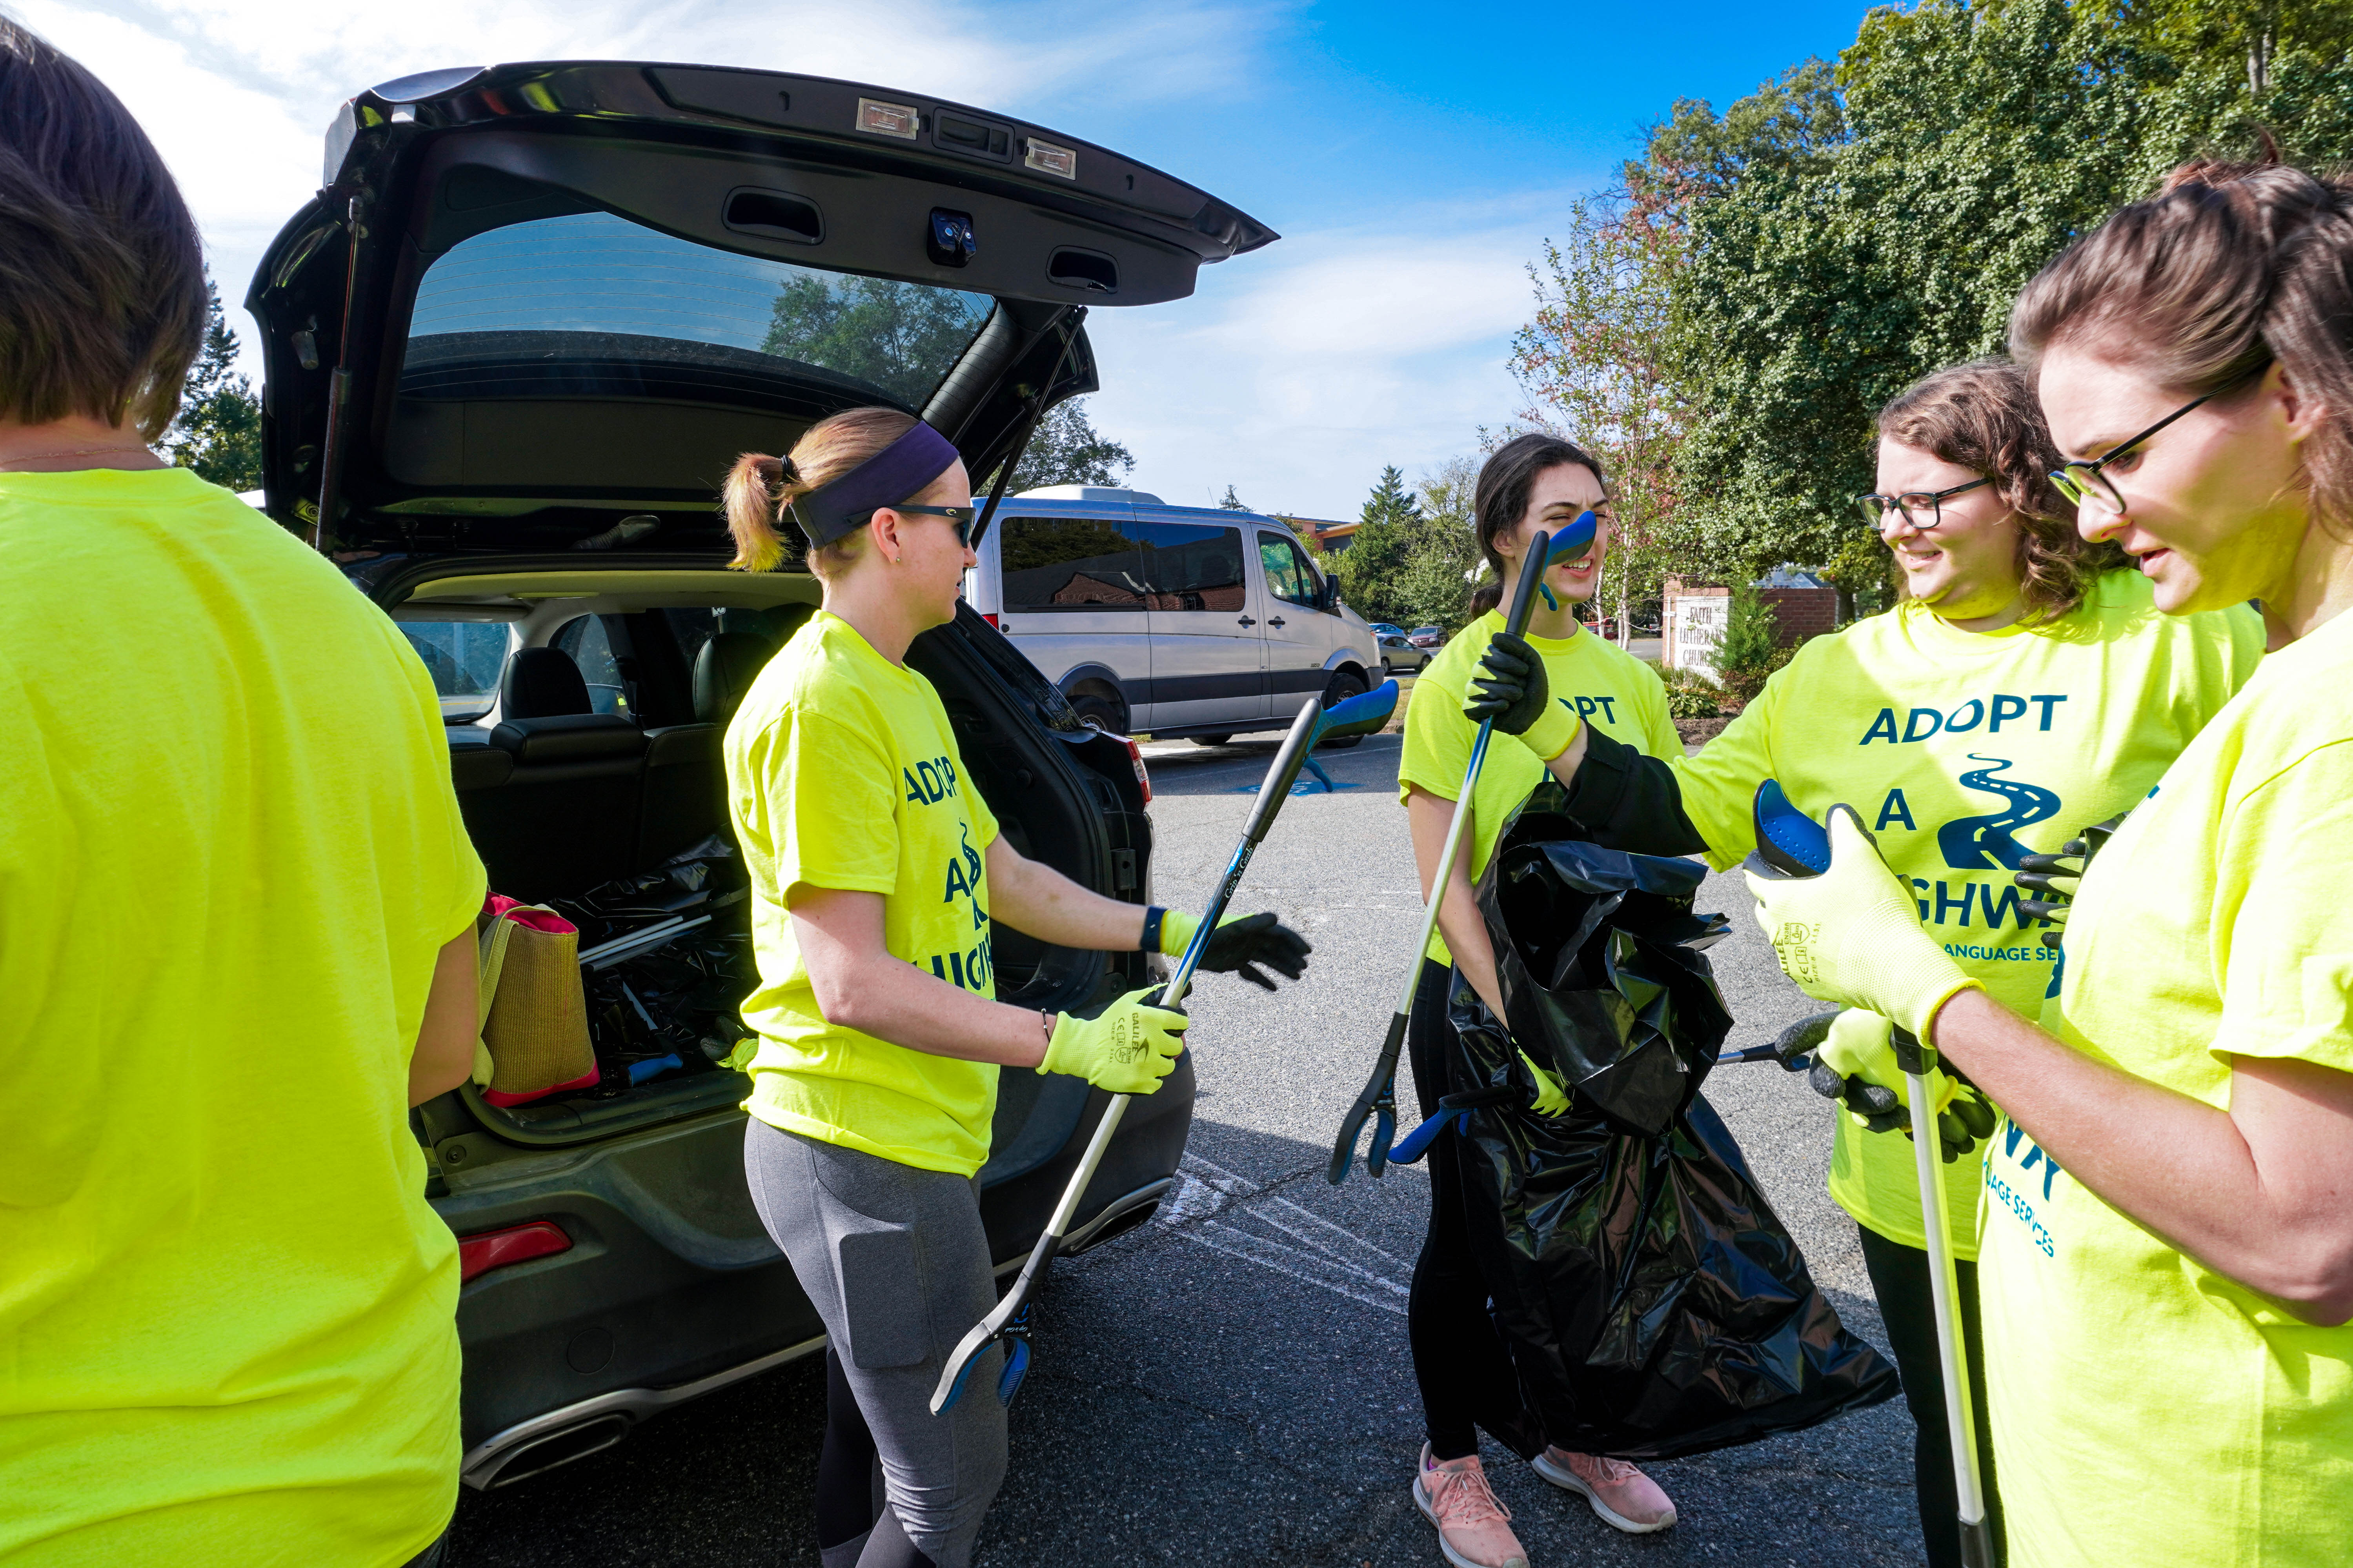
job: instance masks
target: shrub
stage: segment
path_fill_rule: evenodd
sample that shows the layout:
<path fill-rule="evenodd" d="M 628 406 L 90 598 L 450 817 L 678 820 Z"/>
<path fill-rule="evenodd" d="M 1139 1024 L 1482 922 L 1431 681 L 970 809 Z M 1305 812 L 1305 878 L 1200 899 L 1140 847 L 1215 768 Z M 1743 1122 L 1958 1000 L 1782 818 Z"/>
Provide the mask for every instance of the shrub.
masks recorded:
<path fill-rule="evenodd" d="M 1669 690 L 1668 703 L 1671 719 L 1684 720 L 1718 717 L 1721 712 L 1721 700 L 1717 697 L 1693 688 Z"/>

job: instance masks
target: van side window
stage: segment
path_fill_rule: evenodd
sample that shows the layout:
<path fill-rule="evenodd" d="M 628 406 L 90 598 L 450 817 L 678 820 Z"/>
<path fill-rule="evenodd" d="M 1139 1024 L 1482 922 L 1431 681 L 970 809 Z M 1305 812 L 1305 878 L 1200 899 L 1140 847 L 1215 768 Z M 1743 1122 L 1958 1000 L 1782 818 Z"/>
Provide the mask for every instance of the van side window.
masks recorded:
<path fill-rule="evenodd" d="M 1145 543 L 1145 575 L 1150 586 L 1152 609 L 1166 611 L 1240 611 L 1246 606 L 1247 587 L 1242 567 L 1242 543 L 1240 529 L 1210 525 L 1155 522 L 1136 525 Z"/>
<path fill-rule="evenodd" d="M 572 658 L 587 684 L 593 712 L 629 714 L 626 686 L 600 616 L 582 616 L 565 624 L 551 640 L 551 645 Z"/>
<path fill-rule="evenodd" d="M 1270 594 L 1277 599 L 1309 608 L 1318 607 L 1319 587 L 1314 570 L 1307 564 L 1296 542 L 1289 537 L 1262 531 L 1258 536 L 1260 554 Z"/>
<path fill-rule="evenodd" d="M 396 623 L 432 675 L 445 723 L 466 723 L 484 716 L 492 706 L 499 678 L 508 651 L 509 629 L 505 624 L 443 621 Z"/>
<path fill-rule="evenodd" d="M 1003 605 L 1006 614 L 1069 610 L 1110 611 L 1145 609 L 1144 558 L 1130 532 L 1115 522 L 1095 519 L 1018 517 L 1006 520 L 1000 549 Z"/>

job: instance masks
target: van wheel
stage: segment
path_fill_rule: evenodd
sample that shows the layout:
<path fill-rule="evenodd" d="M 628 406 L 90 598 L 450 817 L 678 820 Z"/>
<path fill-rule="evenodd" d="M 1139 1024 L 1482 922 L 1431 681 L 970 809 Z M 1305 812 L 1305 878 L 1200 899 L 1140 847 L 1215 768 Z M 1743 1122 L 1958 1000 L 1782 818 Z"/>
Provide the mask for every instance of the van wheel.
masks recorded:
<path fill-rule="evenodd" d="M 1353 674 L 1343 672 L 1333 677 L 1321 700 L 1323 706 L 1327 709 L 1365 692 L 1368 688 L 1363 679 Z M 1359 744 L 1364 737 L 1357 735 L 1319 742 L 1317 749 L 1331 750 L 1348 749 Z"/>
<path fill-rule="evenodd" d="M 1225 734 L 1205 735 L 1189 737 L 1191 742 L 1198 746 L 1209 747 L 1221 746 L 1230 742 L 1233 737 L 1229 732 Z"/>
<path fill-rule="evenodd" d="M 1092 692 L 1082 692 L 1070 696 L 1069 701 L 1082 723 L 1089 723 L 1108 733 L 1124 736 L 1127 732 L 1128 716 L 1124 706 L 1107 697 Z"/>

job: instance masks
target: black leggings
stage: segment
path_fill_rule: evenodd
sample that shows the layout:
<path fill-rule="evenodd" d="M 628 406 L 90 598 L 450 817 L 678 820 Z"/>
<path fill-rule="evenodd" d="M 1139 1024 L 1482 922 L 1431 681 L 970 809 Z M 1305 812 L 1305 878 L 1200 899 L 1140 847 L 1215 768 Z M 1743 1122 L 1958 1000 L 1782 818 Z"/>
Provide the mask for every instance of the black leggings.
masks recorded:
<path fill-rule="evenodd" d="M 1926 1252 L 1858 1226 L 1862 1248 L 1900 1375 L 1903 1392 L 1916 1429 L 1915 1449 L 1915 1497 L 1930 1568 L 1961 1568 L 1957 1500 L 1935 1325 L 1934 1302 Z M 1983 1348 L 1974 1263 L 1958 1262 L 1956 1272 L 1968 1363 L 1981 1479 L 1998 1563 L 2003 1559 L 2003 1539 L 1988 1416 Z"/>
<path fill-rule="evenodd" d="M 1529 1460 L 1545 1447 L 1540 1423 L 1522 1400 L 1517 1373 L 1490 1312 L 1490 1295 L 1470 1246 L 1458 1145 L 1451 1131 L 1433 1141 L 1425 1158 L 1430 1179 L 1431 1208 L 1425 1241 L 1415 1265 L 1409 1304 L 1409 1334 L 1432 1457 L 1440 1462 L 1476 1453 L 1478 1426 Z M 1445 1008 L 1451 970 L 1426 958 L 1418 984 L 1407 1037 L 1418 1100 L 1428 1114 L 1446 1091 L 1447 1060 L 1454 1038 Z"/>
<path fill-rule="evenodd" d="M 815 1501 L 817 1531 L 822 1568 L 936 1568 L 934 1561 L 907 1540 L 883 1498 L 877 1462 L 877 1447 L 835 1350 L 829 1344 L 827 1350 L 827 1422 L 821 1447 Z"/>

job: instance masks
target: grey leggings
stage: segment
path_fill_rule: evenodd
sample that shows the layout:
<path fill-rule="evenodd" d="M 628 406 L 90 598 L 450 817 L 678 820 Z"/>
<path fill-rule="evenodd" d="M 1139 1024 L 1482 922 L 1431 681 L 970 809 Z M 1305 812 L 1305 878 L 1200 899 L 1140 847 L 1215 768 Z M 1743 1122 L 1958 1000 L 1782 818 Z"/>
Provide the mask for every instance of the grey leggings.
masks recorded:
<path fill-rule="evenodd" d="M 906 1540 L 940 1568 L 967 1568 L 984 1514 L 1006 1476 L 1007 1414 L 996 1393 L 1003 1352 L 992 1348 L 975 1369 L 965 1395 L 943 1415 L 930 1414 L 929 1400 L 949 1354 L 969 1329 L 996 1306 L 997 1295 L 974 1180 L 913 1167 L 776 1129 L 754 1118 L 746 1124 L 745 1171 L 755 1206 L 823 1321 L 857 1406 L 874 1442 L 892 1522 Z M 860 1562 L 857 1541 L 825 1551 L 826 1568 Z"/>

